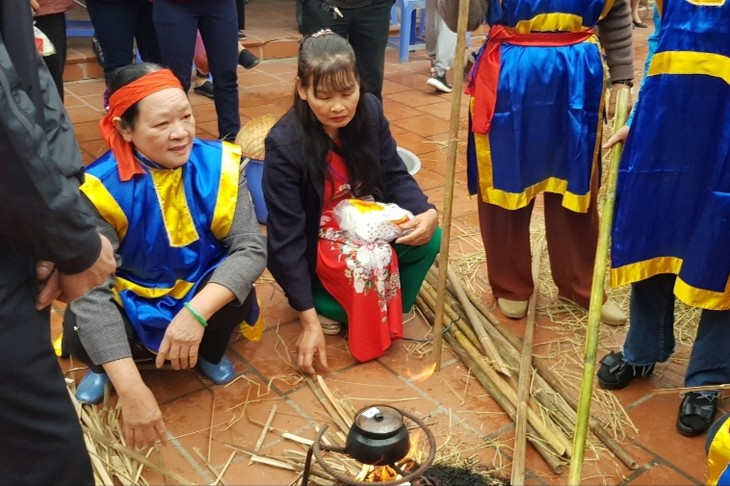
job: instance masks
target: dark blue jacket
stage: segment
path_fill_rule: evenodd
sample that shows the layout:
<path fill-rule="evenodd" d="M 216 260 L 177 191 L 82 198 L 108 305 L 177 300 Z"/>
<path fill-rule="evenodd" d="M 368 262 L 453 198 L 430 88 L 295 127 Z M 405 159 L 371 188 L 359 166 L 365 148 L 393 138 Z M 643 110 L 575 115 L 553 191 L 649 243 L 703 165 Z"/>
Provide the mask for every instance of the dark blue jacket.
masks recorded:
<path fill-rule="evenodd" d="M 306 158 L 313 155 L 303 153 L 304 142 L 298 129 L 294 111 L 290 110 L 272 128 L 266 140 L 266 151 L 263 175 L 263 189 L 267 208 L 268 268 L 285 293 L 291 306 L 298 312 L 314 308 L 312 292 L 312 280 L 315 276 L 318 234 L 324 194 L 324 179 L 312 180 L 306 176 L 305 168 L 314 164 Z M 381 102 L 372 94 L 364 94 L 364 104 L 370 123 L 365 150 L 379 156 L 372 169 L 381 172 L 379 179 L 385 182 L 383 202 L 395 203 L 417 215 L 434 208 L 407 169 L 396 150 L 396 144 L 390 132 L 389 124 L 384 116 Z"/>

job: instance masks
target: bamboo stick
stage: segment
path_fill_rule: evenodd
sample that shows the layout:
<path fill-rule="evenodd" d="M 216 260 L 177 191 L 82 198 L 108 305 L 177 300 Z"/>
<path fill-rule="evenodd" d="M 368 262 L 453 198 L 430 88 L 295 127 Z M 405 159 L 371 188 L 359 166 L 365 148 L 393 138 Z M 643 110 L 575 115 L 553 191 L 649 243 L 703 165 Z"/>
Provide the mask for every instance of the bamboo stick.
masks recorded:
<path fill-rule="evenodd" d="M 536 358 L 533 357 L 533 365 L 538 372 L 537 377 L 547 383 L 552 390 L 564 399 L 569 408 L 564 407 L 560 402 L 556 402 L 564 413 L 568 414 L 571 420 L 575 424 L 577 416 L 578 401 L 573 396 L 555 376 L 551 370 Z M 492 334 L 492 338 L 499 344 L 506 340 L 515 348 L 521 347 L 521 339 L 509 331 L 479 300 L 477 296 L 467 290 L 467 294 L 472 302 L 482 315 L 487 332 L 499 334 L 501 338 Z M 590 429 L 598 439 L 602 441 L 611 452 L 628 467 L 633 470 L 638 469 L 638 463 L 605 429 L 596 419 L 592 418 L 590 422 Z"/>
<path fill-rule="evenodd" d="M 349 432 L 349 426 L 341 418 L 333 406 L 322 393 L 320 389 L 316 387 L 311 377 L 305 376 L 305 380 L 312 390 L 316 397 L 320 402 L 328 413 L 330 417 L 340 430 L 340 433 L 345 433 Z"/>
<path fill-rule="evenodd" d="M 452 332 L 444 335 L 444 338 L 450 346 L 453 351 L 469 368 L 474 376 L 489 393 L 492 398 L 498 403 L 509 417 L 514 420 L 515 414 L 515 409 L 501 392 L 496 387 L 492 385 L 489 379 L 483 371 L 477 364 L 476 358 L 468 353 L 457 341 Z M 528 431 L 532 434 L 528 438 L 537 451 L 553 471 L 557 474 L 563 473 L 563 465 L 558 456 L 541 441 L 533 439 L 537 434 L 532 427 L 528 425 Z"/>
<path fill-rule="evenodd" d="M 265 437 L 269 430 L 278 406 L 277 404 L 274 404 L 269 415 L 260 435 L 255 445 L 254 450 L 255 454 L 259 452 L 265 438 Z M 249 465 L 252 465 L 252 460 L 250 458 Z"/>
<path fill-rule="evenodd" d="M 235 455 L 237 451 L 234 450 L 231 454 L 226 462 L 220 472 L 215 479 L 211 484 L 211 486 L 216 486 L 220 482 L 222 477 L 225 473 Z"/>
<path fill-rule="evenodd" d="M 350 432 L 349 431 L 352 426 L 353 419 L 353 415 L 346 412 L 341 406 L 333 394 L 324 380 L 321 375 L 317 375 L 317 381 L 321 389 L 327 398 L 331 403 L 338 415 L 347 426 L 346 431 Z"/>
<path fill-rule="evenodd" d="M 440 253 L 438 259 L 440 268 L 447 268 L 449 259 L 449 250 L 455 175 L 456 169 L 456 154 L 458 142 L 460 115 L 463 87 L 463 75 L 454 76 L 451 104 L 449 138 L 447 148 L 447 158 L 442 217 L 442 235 Z M 460 73 L 464 70 L 464 54 L 466 47 L 466 39 L 469 5 L 469 0 L 458 0 L 457 39 L 453 64 L 453 72 Z M 434 337 L 433 346 L 434 352 L 435 370 L 439 372 L 441 365 L 443 314 L 443 304 L 442 295 L 446 286 L 446 272 L 440 272 L 437 295 L 439 296 L 434 325 Z"/>
<path fill-rule="evenodd" d="M 513 458 L 511 474 L 511 484 L 519 485 L 524 484 L 526 455 L 526 425 L 528 411 L 527 407 L 530 397 L 530 384 L 532 380 L 532 356 L 538 289 L 535 285 L 528 302 L 526 326 L 521 355 L 517 393 L 518 404 L 517 409 L 515 437 L 513 451 Z M 532 251 L 532 274 L 535 282 L 539 273 L 541 251 Z"/>
<path fill-rule="evenodd" d="M 453 309 L 450 304 L 446 303 L 444 304 L 444 312 L 449 318 L 451 322 L 451 325 L 456 326 L 465 334 L 475 347 L 479 346 L 479 341 L 472 327 L 467 324 Z M 435 316 L 435 311 L 438 304 L 437 303 L 436 291 L 432 286 L 425 281 L 418 298 L 422 299 L 424 303 Z M 430 322 L 434 322 L 432 319 Z"/>
<path fill-rule="evenodd" d="M 618 169 L 622 152 L 623 144 L 618 142 L 611 150 L 611 166 L 608 173 L 608 179 L 598 237 L 593 273 L 593 278 L 588 317 L 584 358 L 584 363 L 577 416 L 577 420 L 573 446 L 575 453 L 570 462 L 568 484 L 579 484 L 581 479 L 582 465 L 584 457 L 587 430 L 590 418 L 590 410 L 594 377 L 599 328 L 604 294 L 605 276 L 607 265 L 610 233 L 613 222 L 616 186 L 618 175 Z M 628 88 L 623 88 L 617 94 L 614 122 L 614 132 L 624 125 L 628 114 L 628 103 L 630 92 Z"/>
<path fill-rule="evenodd" d="M 491 358 L 494 362 L 497 370 L 505 375 L 510 375 L 499 352 L 487 335 L 486 331 L 482 326 L 477 316 L 475 308 L 469 301 L 458 278 L 451 268 L 446 267 L 447 275 L 450 284 L 455 295 L 465 312 L 487 356 Z"/>

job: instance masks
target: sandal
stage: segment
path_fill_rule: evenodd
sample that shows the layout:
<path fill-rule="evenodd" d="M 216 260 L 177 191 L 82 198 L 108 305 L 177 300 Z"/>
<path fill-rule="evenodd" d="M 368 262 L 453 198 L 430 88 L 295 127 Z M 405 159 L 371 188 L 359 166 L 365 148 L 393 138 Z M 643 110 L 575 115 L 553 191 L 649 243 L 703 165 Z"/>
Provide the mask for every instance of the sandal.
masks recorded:
<path fill-rule="evenodd" d="M 719 392 L 689 392 L 685 394 L 679 408 L 676 426 L 680 434 L 690 437 L 699 435 L 708 430 L 713 421 L 718 408 L 718 402 Z"/>
<path fill-rule="evenodd" d="M 654 364 L 638 366 L 629 364 L 623 356 L 622 352 L 612 352 L 602 358 L 600 362 L 601 366 L 597 372 L 597 376 L 599 384 L 603 389 L 614 390 L 623 389 L 629 385 L 633 379 L 646 377 L 652 374 L 654 370 Z"/>

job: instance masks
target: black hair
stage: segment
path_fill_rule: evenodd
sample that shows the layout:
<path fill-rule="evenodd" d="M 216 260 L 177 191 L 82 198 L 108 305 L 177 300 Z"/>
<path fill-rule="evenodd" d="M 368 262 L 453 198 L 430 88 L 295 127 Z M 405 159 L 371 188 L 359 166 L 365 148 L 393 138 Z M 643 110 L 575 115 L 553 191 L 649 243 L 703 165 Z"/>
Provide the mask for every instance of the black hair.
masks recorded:
<path fill-rule="evenodd" d="M 130 64 L 116 69 L 110 74 L 109 85 L 110 96 L 123 87 L 152 72 L 163 69 L 160 65 L 153 63 L 143 62 L 141 63 Z M 139 112 L 138 107 L 138 101 L 128 108 L 120 118 L 123 125 L 128 128 L 133 128 Z"/>
<path fill-rule="evenodd" d="M 372 130 L 365 107 L 362 92 L 353 118 L 346 126 L 339 129 L 340 146 L 336 146 L 310 108 L 307 102 L 300 98 L 296 89 L 294 95 L 294 111 L 301 130 L 301 139 L 305 141 L 305 153 L 314 154 L 315 163 L 307 169 L 312 180 L 329 179 L 329 172 L 327 168 L 326 155 L 331 149 L 343 157 L 349 174 L 351 188 L 355 196 L 371 195 L 377 200 L 383 197 L 379 171 L 374 170 L 374 162 L 378 160 L 379 154 L 366 151 L 366 141 L 376 136 Z M 297 75 L 302 89 L 313 88 L 315 92 L 321 88 L 343 91 L 350 88 L 353 80 L 360 86 L 360 80 L 354 51 L 349 43 L 342 36 L 326 31 L 305 37 L 302 41 L 299 50 Z"/>

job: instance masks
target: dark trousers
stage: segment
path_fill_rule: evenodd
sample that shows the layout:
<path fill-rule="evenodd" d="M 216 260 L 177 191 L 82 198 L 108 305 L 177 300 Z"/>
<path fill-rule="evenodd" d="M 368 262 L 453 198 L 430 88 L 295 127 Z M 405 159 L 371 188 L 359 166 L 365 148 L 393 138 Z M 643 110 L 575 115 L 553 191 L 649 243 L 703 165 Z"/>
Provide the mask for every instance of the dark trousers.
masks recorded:
<path fill-rule="evenodd" d="M 145 62 L 161 63 L 161 58 L 154 26 L 152 20 L 152 3 L 147 0 L 117 0 L 113 1 L 99 0 L 87 0 L 86 4 L 89 16 L 95 29 L 95 34 L 104 55 L 104 71 L 106 80 L 108 85 L 111 73 L 118 68 L 131 64 L 134 60 L 134 44 L 135 38 L 140 58 Z"/>
<path fill-rule="evenodd" d="M 94 485 L 88 453 L 84 443 L 78 417 L 71 403 L 61 370 L 51 344 L 49 307 L 40 312 L 35 310 L 35 300 L 39 288 L 34 269 L 35 263 L 26 253 L 13 251 L 0 236 L 0 435 L 0 484 L 17 485 Z"/>
<path fill-rule="evenodd" d="M 41 16 L 35 18 L 35 24 L 49 39 L 55 48 L 56 53 L 50 56 L 43 57 L 57 88 L 62 101 L 64 101 L 63 73 L 67 56 L 67 47 L 66 24 L 64 13 L 59 13 Z"/>
<path fill-rule="evenodd" d="M 190 89 L 196 32 L 199 30 L 204 44 L 214 85 L 214 102 L 218 120 L 219 139 L 234 140 L 240 128 L 239 101 L 237 78 L 238 55 L 237 22 L 237 14 L 234 0 L 193 0 L 185 2 L 177 2 L 169 0 L 155 0 L 153 16 L 164 64 L 170 68 L 181 81 L 186 92 Z"/>
<path fill-rule="evenodd" d="M 302 11 L 302 31 L 306 36 L 324 28 L 329 28 L 334 32 L 348 39 L 356 55 L 359 73 L 364 91 L 372 93 L 382 100 L 382 89 L 384 73 L 385 54 L 390 26 L 390 13 L 394 0 L 380 0 L 369 6 L 358 8 L 341 8 L 342 18 L 335 19 L 332 12 L 322 7 L 322 0 L 303 0 Z"/>
<path fill-rule="evenodd" d="M 598 177 L 595 173 L 591 187 L 591 198 L 588 213 L 578 213 L 562 207 L 562 195 L 544 192 L 545 232 L 552 276 L 560 295 L 584 307 L 589 307 L 599 223 L 596 196 L 598 189 Z M 478 210 L 481 234 L 486 254 L 489 283 L 495 298 L 525 301 L 529 299 L 534 287 L 531 269 L 530 221 L 534 205 L 534 199 L 526 207 L 515 210 L 508 210 L 496 205 L 485 203 L 479 195 Z"/>
<path fill-rule="evenodd" d="M 238 30 L 245 30 L 245 6 L 248 0 L 236 0 L 237 19 L 238 23 Z"/>
<path fill-rule="evenodd" d="M 227 305 L 222 308 L 209 319 L 200 345 L 199 352 L 200 357 L 211 363 L 218 364 L 222 358 L 227 348 L 233 332 L 239 325 L 243 321 L 249 317 L 256 294 L 252 291 L 241 306 Z M 104 373 L 103 366 L 94 365 L 83 346 L 76 330 L 76 317 L 68 307 L 64 315 L 63 328 L 63 350 L 71 356 L 89 366 L 89 368 L 98 373 Z M 144 347 L 137 338 L 123 308 L 116 306 L 117 310 L 124 322 L 128 340 L 134 361 L 146 361 L 153 360 L 155 355 Z"/>

